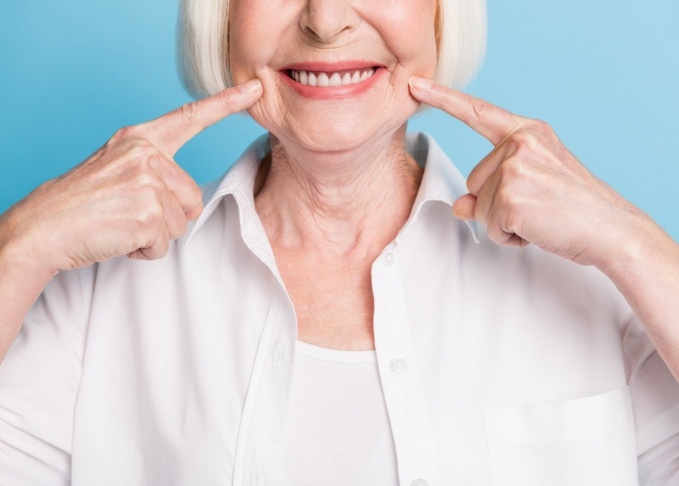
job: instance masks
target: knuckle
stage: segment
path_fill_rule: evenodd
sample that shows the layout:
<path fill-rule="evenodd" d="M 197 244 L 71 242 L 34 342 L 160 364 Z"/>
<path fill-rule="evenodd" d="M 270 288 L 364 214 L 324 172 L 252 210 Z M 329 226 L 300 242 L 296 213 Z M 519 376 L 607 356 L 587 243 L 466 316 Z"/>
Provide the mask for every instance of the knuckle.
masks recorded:
<path fill-rule="evenodd" d="M 127 137 L 129 133 L 129 127 L 122 127 L 114 132 L 112 136 L 110 138 L 108 142 L 108 144 L 112 144 L 119 143 L 119 142 Z"/>
<path fill-rule="evenodd" d="M 512 134 L 510 138 L 516 152 L 533 152 L 537 150 L 539 143 L 537 139 L 533 134 L 526 131 L 518 131 Z"/>
<path fill-rule="evenodd" d="M 138 140 L 127 149 L 124 159 L 124 170 L 127 177 L 131 180 L 139 187 L 143 187 L 157 181 L 157 177 L 153 169 L 152 162 L 158 155 L 158 149 L 148 142 L 142 140 Z"/>
<path fill-rule="evenodd" d="M 550 124 L 542 120 L 533 120 L 532 125 L 533 129 L 537 132 L 541 134 L 547 135 L 551 135 L 554 133 L 553 129 Z"/>
<path fill-rule="evenodd" d="M 225 90 L 218 94 L 218 99 L 225 108 L 230 111 L 236 107 L 238 103 L 238 98 L 234 96 L 232 90 Z"/>
<path fill-rule="evenodd" d="M 221 103 L 227 105 L 231 102 L 233 98 L 232 95 L 232 91 L 231 89 L 227 89 L 218 93 L 215 99 L 219 101 Z"/>
<path fill-rule="evenodd" d="M 507 181 L 511 181 L 523 178 L 527 173 L 526 163 L 518 157 L 511 157 L 503 161 L 503 162 L 498 169 L 500 178 L 506 183 Z"/>
<path fill-rule="evenodd" d="M 186 232 L 187 226 L 187 222 L 185 217 L 177 218 L 169 232 L 171 239 L 176 239 L 182 236 Z"/>
<path fill-rule="evenodd" d="M 499 206 L 507 214 L 505 219 L 509 219 L 515 212 L 520 212 L 521 208 L 521 200 L 516 191 L 512 190 L 512 188 L 507 185 L 503 185 L 497 189 L 496 198 Z"/>
<path fill-rule="evenodd" d="M 161 204 L 157 203 L 150 203 L 145 205 L 144 205 L 143 209 L 139 211 L 136 218 L 138 223 L 145 228 L 154 228 L 158 226 L 164 220 L 163 209 Z"/>
<path fill-rule="evenodd" d="M 137 162 L 146 162 L 150 159 L 158 154 L 158 149 L 152 144 L 148 141 L 140 138 L 135 140 L 128 150 L 128 154 Z"/>
<path fill-rule="evenodd" d="M 126 180 L 130 180 L 147 170 L 149 159 L 154 156 L 155 148 L 148 142 L 142 139 L 137 138 L 133 139 L 122 139 L 116 143 L 115 147 L 111 146 L 112 142 L 110 140 L 105 148 L 104 153 L 108 154 L 107 160 L 110 167 L 115 167 L 118 174 Z"/>
<path fill-rule="evenodd" d="M 197 102 L 191 102 L 181 106 L 179 109 L 179 112 L 184 122 L 188 124 L 193 124 L 198 119 L 199 115 L 199 107 Z"/>
<path fill-rule="evenodd" d="M 469 102 L 471 112 L 475 117 L 480 118 L 484 117 L 485 113 L 487 109 L 487 102 L 480 98 L 476 97 L 472 97 Z"/>
<path fill-rule="evenodd" d="M 520 234 L 522 226 L 523 212 L 514 207 L 510 206 L 506 213 L 504 220 L 504 230 L 509 233 Z"/>
<path fill-rule="evenodd" d="M 136 126 L 126 126 L 116 130 L 106 145 L 111 145 L 120 143 L 125 140 L 129 140 L 138 136 L 138 130 Z"/>
<path fill-rule="evenodd" d="M 493 224 L 488 227 L 488 238 L 494 243 L 498 244 L 502 244 L 506 239 L 506 234 L 497 224 Z"/>
<path fill-rule="evenodd" d="M 150 246 L 142 250 L 145 259 L 149 260 L 153 260 L 160 259 L 164 257 L 168 254 L 169 250 L 169 243 L 168 239 L 164 236 L 157 236 L 153 241 Z"/>
<path fill-rule="evenodd" d="M 151 203 L 155 203 L 161 199 L 161 194 L 164 189 L 162 182 L 152 173 L 146 170 L 138 172 L 135 179 L 135 189 L 142 198 L 143 200 L 147 200 Z"/>

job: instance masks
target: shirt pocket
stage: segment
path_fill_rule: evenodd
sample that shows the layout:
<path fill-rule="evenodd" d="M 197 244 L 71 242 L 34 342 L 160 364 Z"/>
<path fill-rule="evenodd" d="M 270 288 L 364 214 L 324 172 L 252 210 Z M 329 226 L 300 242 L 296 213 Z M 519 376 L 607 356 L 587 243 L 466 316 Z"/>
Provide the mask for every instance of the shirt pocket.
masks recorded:
<path fill-rule="evenodd" d="M 559 402 L 514 406 L 498 409 L 489 409 L 484 412 L 485 425 L 494 486 L 565 486 L 638 485 L 636 445 L 629 389 L 625 387 L 600 394 L 583 398 Z"/>

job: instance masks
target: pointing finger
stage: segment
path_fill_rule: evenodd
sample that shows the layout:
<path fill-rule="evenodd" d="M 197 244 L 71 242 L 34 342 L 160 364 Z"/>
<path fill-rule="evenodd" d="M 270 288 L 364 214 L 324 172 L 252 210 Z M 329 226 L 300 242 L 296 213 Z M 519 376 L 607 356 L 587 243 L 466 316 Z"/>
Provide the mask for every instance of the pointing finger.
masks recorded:
<path fill-rule="evenodd" d="M 241 85 L 224 90 L 212 96 L 186 104 L 158 118 L 139 126 L 146 131 L 147 137 L 170 158 L 186 143 L 205 128 L 233 114 L 248 108 L 260 98 L 263 92 L 261 82 L 256 78 Z"/>
<path fill-rule="evenodd" d="M 468 177 L 466 182 L 467 188 L 471 194 L 477 196 L 490 177 L 494 175 L 503 162 L 509 157 L 513 155 L 514 147 L 505 143 L 497 146 L 473 168 Z"/>
<path fill-rule="evenodd" d="M 412 77 L 409 82 L 411 94 L 419 101 L 442 110 L 463 122 L 489 140 L 494 145 L 498 145 L 509 135 L 527 123 L 528 119 L 521 117 L 489 103 L 482 99 L 474 97 L 460 91 L 446 87 L 425 78 Z"/>
<path fill-rule="evenodd" d="M 188 220 L 196 219 L 202 210 L 202 192 L 200 188 L 192 178 L 178 165 L 170 159 L 165 159 L 160 155 L 156 158 L 151 160 L 151 166 L 163 183 L 165 187 L 174 197 Z"/>

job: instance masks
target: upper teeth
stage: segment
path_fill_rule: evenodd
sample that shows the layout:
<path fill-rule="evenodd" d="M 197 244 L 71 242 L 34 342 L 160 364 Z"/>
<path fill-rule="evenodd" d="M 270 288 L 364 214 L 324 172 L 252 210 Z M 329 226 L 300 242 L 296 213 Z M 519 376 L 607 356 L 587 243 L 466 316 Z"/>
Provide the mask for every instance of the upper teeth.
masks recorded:
<path fill-rule="evenodd" d="M 318 72 L 290 70 L 290 76 L 296 81 L 304 85 L 323 87 L 334 87 L 355 84 L 363 81 L 371 77 L 375 72 L 375 68 L 369 68 L 360 70 L 337 72 Z"/>

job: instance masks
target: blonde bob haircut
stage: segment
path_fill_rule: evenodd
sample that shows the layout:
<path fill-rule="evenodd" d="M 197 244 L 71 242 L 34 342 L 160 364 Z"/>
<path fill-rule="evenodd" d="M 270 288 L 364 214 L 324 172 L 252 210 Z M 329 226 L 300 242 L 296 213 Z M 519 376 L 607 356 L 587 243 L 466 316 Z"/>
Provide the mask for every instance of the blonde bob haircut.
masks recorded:
<path fill-rule="evenodd" d="M 228 22 L 229 0 L 181 0 L 177 31 L 177 56 L 179 69 L 184 85 L 191 94 L 198 98 L 214 94 L 231 86 L 228 52 Z M 487 21 L 485 0 L 438 0 L 435 29 L 438 52 L 438 61 L 435 79 L 440 83 L 451 87 L 460 88 L 470 81 L 482 63 L 485 54 Z"/>

